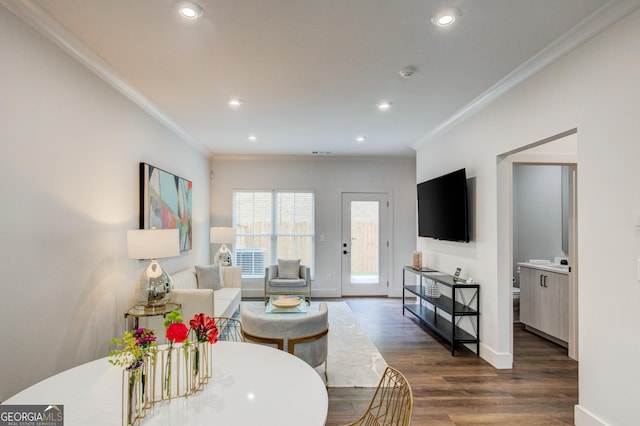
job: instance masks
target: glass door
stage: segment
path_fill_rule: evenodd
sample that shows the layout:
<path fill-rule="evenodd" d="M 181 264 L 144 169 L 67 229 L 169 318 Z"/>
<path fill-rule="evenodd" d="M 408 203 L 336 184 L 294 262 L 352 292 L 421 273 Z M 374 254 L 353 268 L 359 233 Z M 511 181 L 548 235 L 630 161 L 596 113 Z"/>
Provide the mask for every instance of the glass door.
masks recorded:
<path fill-rule="evenodd" d="M 388 256 L 388 240 L 387 236 L 388 200 L 387 194 L 381 193 L 342 193 L 342 278 L 341 283 L 343 296 L 361 296 L 386 295 L 388 286 L 387 270 Z"/>

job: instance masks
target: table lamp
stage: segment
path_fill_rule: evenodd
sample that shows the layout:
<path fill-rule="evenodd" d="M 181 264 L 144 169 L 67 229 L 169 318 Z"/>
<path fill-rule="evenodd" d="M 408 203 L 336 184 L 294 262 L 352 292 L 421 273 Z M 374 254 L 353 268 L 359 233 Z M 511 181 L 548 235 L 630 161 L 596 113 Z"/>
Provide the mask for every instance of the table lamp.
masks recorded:
<path fill-rule="evenodd" d="M 236 233 L 235 228 L 227 227 L 212 227 L 210 230 L 210 242 L 213 243 L 222 244 L 222 245 L 214 257 L 214 263 L 224 266 L 232 266 L 232 252 L 227 248 L 226 243 L 230 244 L 235 243 Z"/>
<path fill-rule="evenodd" d="M 178 229 L 140 229 L 140 230 L 127 230 L 128 258 L 133 259 L 146 259 L 151 260 L 150 264 L 145 268 L 136 285 L 136 298 L 138 305 L 151 309 L 164 306 L 170 300 L 172 289 L 172 283 L 170 275 L 162 268 L 156 259 L 176 256 L 180 254 Z"/>

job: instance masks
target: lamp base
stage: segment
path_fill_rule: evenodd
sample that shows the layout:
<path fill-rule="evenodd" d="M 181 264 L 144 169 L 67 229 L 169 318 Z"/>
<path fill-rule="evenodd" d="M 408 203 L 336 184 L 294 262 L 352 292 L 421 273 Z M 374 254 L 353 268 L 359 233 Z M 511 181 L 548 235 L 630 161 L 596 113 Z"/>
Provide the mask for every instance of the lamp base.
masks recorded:
<path fill-rule="evenodd" d="M 214 263 L 219 264 L 223 266 L 232 266 L 232 252 L 223 244 L 215 255 L 214 258 Z"/>
<path fill-rule="evenodd" d="M 136 298 L 138 305 L 145 307 L 145 310 L 152 310 L 166 305 L 170 300 L 173 287 L 171 277 L 161 266 L 155 258 L 143 272 L 136 285 Z"/>

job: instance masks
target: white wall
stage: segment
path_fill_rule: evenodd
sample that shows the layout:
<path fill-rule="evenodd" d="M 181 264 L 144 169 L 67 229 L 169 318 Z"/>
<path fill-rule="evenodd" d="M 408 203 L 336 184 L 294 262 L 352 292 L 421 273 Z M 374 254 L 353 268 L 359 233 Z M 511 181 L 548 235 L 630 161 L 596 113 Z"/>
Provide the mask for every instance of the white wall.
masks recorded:
<path fill-rule="evenodd" d="M 579 173 L 578 178 L 578 241 L 580 285 L 579 302 L 579 404 L 576 408 L 576 425 L 629 425 L 638 423 L 640 370 L 637 366 L 640 355 L 637 302 L 640 298 L 640 285 L 637 280 L 636 259 L 640 257 L 640 233 L 634 229 L 640 215 L 640 168 L 637 163 L 640 156 L 640 119 L 640 86 L 638 78 L 640 66 L 640 12 L 636 12 L 563 59 L 518 87 L 458 127 L 420 147 L 417 154 L 417 175 L 419 181 L 464 166 L 476 180 L 475 238 L 471 244 L 451 244 L 419 239 L 418 246 L 428 253 L 432 265 L 449 269 L 459 264 L 482 285 L 482 356 L 495 365 L 504 366 L 511 356 L 510 291 L 509 238 L 503 238 L 510 226 L 510 196 L 505 194 L 511 187 L 505 182 L 496 156 L 577 127 Z M 605 314 L 607 308 L 613 308 L 614 314 Z"/>
<path fill-rule="evenodd" d="M 381 159 L 370 159 L 323 157 L 249 157 L 217 156 L 212 161 L 212 169 L 215 175 L 211 188 L 211 219 L 213 226 L 230 226 L 232 222 L 232 190 L 237 189 L 309 189 L 315 191 L 316 219 L 316 278 L 312 284 L 313 297 L 340 297 L 341 253 L 341 192 L 389 192 L 392 210 L 391 249 L 391 261 L 389 265 L 390 295 L 401 297 L 402 277 L 402 266 L 411 264 L 411 254 L 415 249 L 416 215 L 415 161 L 411 158 Z M 243 296 L 248 297 L 261 297 L 264 287 L 262 280 L 253 281 L 243 280 Z M 319 241 L 319 234 L 325 234 L 326 242 Z M 329 283 L 326 279 L 328 272 L 334 278 Z"/>
<path fill-rule="evenodd" d="M 205 263 L 209 257 L 209 160 L 182 142 L 172 133 L 4 8 L 0 6 L 0 50 L 2 57 L 0 72 L 0 234 L 0 339 L 0 401 L 41 379 L 78 364 L 107 355 L 109 340 L 124 331 L 123 313 L 134 303 L 133 286 L 143 267 L 139 261 L 126 259 L 126 230 L 138 228 L 138 163 L 144 161 L 193 181 L 194 249 L 179 257 L 162 262 L 170 272 L 198 262 Z"/>

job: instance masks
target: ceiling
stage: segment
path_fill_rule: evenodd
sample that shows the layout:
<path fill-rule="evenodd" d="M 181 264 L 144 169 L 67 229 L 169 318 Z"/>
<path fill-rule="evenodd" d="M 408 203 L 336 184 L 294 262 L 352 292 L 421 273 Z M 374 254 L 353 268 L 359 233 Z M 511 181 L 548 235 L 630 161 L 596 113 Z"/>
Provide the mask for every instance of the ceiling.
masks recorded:
<path fill-rule="evenodd" d="M 205 11 L 199 21 L 188 21 L 178 16 L 174 0 L 0 0 L 6 6 L 53 40 L 198 149 L 209 154 L 335 155 L 356 156 L 414 156 L 412 147 L 422 143 L 567 52 L 632 10 L 624 1 L 586 0 L 282 0 L 196 0 Z M 452 27 L 440 28 L 430 23 L 433 14 L 447 7 L 457 7 L 463 14 Z M 417 70 L 410 79 L 401 77 L 398 70 L 411 64 Z M 391 100 L 392 108 L 384 113 L 375 107 L 382 100 Z M 227 101 L 234 96 L 244 100 L 241 108 L 230 108 Z M 356 142 L 356 136 L 366 136 L 365 142 Z M 258 137 L 256 141 L 247 140 L 250 133 Z"/>

